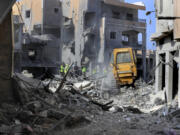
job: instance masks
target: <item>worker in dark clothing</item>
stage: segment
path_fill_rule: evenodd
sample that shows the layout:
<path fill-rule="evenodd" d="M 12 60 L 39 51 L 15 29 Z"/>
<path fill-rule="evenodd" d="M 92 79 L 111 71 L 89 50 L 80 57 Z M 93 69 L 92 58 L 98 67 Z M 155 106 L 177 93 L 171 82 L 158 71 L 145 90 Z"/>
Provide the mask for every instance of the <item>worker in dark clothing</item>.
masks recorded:
<path fill-rule="evenodd" d="M 77 61 L 74 66 L 74 76 L 77 78 L 79 75 L 79 69 L 77 65 Z"/>

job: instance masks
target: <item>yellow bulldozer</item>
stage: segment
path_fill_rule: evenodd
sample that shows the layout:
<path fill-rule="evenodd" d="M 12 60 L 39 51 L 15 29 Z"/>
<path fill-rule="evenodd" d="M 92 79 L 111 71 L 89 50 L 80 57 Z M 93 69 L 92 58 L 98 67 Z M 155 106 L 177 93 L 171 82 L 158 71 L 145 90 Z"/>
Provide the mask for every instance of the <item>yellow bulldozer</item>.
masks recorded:
<path fill-rule="evenodd" d="M 119 94 L 120 90 L 120 87 L 124 85 L 130 85 L 134 86 L 134 83 L 137 76 L 136 60 L 136 56 L 135 53 L 132 48 L 117 48 L 115 49 L 114 49 L 111 56 L 111 60 L 109 68 L 107 73 L 107 77 L 102 80 L 101 91 L 102 89 L 102 95 L 105 99 L 109 98 L 109 95 L 114 94 Z"/>
<path fill-rule="evenodd" d="M 113 74 L 116 81 L 116 85 L 132 85 L 134 82 L 137 76 L 136 60 L 136 56 L 135 53 L 132 48 L 116 48 L 115 50 L 114 48 L 111 58 L 111 65 Z"/>

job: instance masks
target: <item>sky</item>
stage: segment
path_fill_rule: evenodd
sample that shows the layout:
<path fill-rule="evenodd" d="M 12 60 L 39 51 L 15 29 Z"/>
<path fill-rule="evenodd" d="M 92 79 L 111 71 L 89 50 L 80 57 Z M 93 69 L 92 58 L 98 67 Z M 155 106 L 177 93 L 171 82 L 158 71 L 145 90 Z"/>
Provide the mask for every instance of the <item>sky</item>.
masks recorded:
<path fill-rule="evenodd" d="M 150 37 L 152 33 L 155 33 L 156 24 L 155 19 L 155 13 L 153 12 L 151 15 L 147 16 L 145 15 L 147 11 L 151 11 L 155 11 L 154 6 L 154 0 L 126 0 L 124 1 L 130 3 L 142 1 L 145 5 L 146 7 L 146 11 L 139 11 L 139 18 L 142 19 L 146 19 L 147 27 L 147 31 L 146 29 L 147 33 L 147 49 L 151 49 L 155 50 L 156 46 L 155 48 L 154 42 L 152 42 L 150 41 Z M 150 23 L 151 21 L 151 25 Z"/>

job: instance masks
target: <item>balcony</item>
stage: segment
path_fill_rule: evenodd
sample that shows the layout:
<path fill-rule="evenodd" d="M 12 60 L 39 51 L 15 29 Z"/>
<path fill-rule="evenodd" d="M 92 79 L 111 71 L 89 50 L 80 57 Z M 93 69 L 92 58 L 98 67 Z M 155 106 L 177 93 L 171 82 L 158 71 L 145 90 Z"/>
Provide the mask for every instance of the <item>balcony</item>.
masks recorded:
<path fill-rule="evenodd" d="M 132 20 L 122 19 L 110 18 L 106 18 L 106 20 L 107 24 L 112 25 L 123 25 L 123 27 L 126 26 L 136 28 L 134 27 L 143 28 L 145 29 L 146 27 L 146 20 L 144 19 L 130 19 Z"/>

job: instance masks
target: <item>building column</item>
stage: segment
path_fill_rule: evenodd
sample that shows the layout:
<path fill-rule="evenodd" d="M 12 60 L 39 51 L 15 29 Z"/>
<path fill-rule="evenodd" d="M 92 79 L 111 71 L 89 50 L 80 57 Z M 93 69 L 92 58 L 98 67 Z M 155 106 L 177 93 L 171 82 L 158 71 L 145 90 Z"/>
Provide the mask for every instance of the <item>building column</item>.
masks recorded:
<path fill-rule="evenodd" d="M 122 31 L 119 32 L 119 38 L 120 36 L 119 41 L 120 44 L 122 48 L 123 47 L 122 40 Z"/>
<path fill-rule="evenodd" d="M 173 64 L 173 60 L 172 62 L 173 57 L 171 53 L 170 52 L 166 52 L 166 64 L 167 62 L 165 70 L 166 71 L 165 74 L 165 87 L 167 99 L 168 102 L 171 102 L 173 97 L 173 66 L 172 68 Z"/>
<path fill-rule="evenodd" d="M 75 26 L 75 58 L 78 66 L 81 67 L 81 62 L 84 48 L 84 44 L 83 29 L 83 16 L 81 16 L 82 14 L 79 10 L 78 14 L 79 14 L 78 16 L 79 20 Z"/>
<path fill-rule="evenodd" d="M 142 46 L 143 44 L 142 49 L 142 53 L 143 67 L 143 78 L 145 82 L 146 80 L 146 32 L 147 31 L 143 32 L 142 39 L 143 41 L 143 43 Z"/>
<path fill-rule="evenodd" d="M 105 33 L 106 19 L 104 16 L 101 20 L 100 35 L 100 48 L 99 52 L 98 61 L 100 63 L 104 63 L 105 62 L 104 58 L 105 60 L 105 46 L 106 48 L 105 39 Z"/>
<path fill-rule="evenodd" d="M 180 109 L 180 70 L 179 68 L 178 75 L 178 106 Z M 179 55 L 178 64 L 178 69 L 180 66 L 180 49 L 179 51 Z"/>
<path fill-rule="evenodd" d="M 147 78 L 148 76 L 147 81 L 150 81 L 151 76 L 150 75 L 151 67 L 150 58 L 150 54 L 147 58 L 146 64 L 146 68 L 147 76 Z"/>
<path fill-rule="evenodd" d="M 157 52 L 156 55 L 156 67 L 157 67 L 155 71 L 155 88 L 156 92 L 160 91 L 162 88 L 162 63 L 160 63 L 160 57 L 161 57 Z"/>

